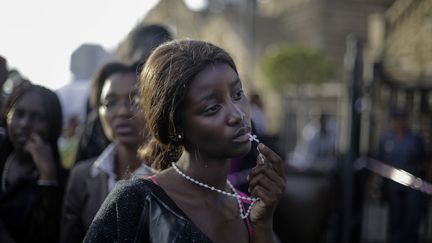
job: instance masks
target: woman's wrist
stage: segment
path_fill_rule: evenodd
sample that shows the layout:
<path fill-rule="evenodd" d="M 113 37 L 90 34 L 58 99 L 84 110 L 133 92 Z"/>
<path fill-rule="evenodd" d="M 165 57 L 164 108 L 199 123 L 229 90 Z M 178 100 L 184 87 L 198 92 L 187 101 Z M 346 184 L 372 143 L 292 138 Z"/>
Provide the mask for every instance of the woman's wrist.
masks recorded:
<path fill-rule="evenodd" d="M 53 162 L 51 161 L 44 161 L 44 163 L 35 163 L 39 173 L 39 179 L 44 180 L 57 180 L 56 170 Z"/>
<path fill-rule="evenodd" d="M 264 217 L 260 217 L 259 219 L 255 219 L 254 221 L 253 217 L 251 221 L 252 226 L 265 229 L 266 228 L 273 228 L 273 218 L 274 210 L 271 214 L 267 215 Z"/>
<path fill-rule="evenodd" d="M 273 242 L 273 225 L 271 222 L 270 224 L 268 223 L 263 224 L 259 223 L 256 223 L 252 225 L 253 229 L 253 242 L 255 243 L 259 243 L 263 242 L 264 243 Z"/>
<path fill-rule="evenodd" d="M 39 181 L 53 181 L 57 182 L 57 178 L 56 174 L 52 171 L 49 171 L 45 172 L 41 172 L 39 178 L 38 182 Z"/>
<path fill-rule="evenodd" d="M 53 180 L 39 179 L 37 182 L 38 185 L 41 186 L 58 186 L 58 184 L 57 180 Z"/>
<path fill-rule="evenodd" d="M 272 231 L 273 229 L 273 223 L 272 221 L 267 223 L 261 222 L 252 223 L 253 228 L 256 229 L 265 231 L 268 230 Z"/>

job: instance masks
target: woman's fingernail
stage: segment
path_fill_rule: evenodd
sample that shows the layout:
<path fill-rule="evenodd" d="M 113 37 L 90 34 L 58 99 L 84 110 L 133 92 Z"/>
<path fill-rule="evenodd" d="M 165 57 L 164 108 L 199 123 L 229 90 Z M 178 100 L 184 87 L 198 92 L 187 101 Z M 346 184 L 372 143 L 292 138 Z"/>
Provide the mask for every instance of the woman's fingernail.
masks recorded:
<path fill-rule="evenodd" d="M 261 142 L 258 146 L 260 150 L 265 150 L 266 148 L 266 146 L 262 143 Z"/>

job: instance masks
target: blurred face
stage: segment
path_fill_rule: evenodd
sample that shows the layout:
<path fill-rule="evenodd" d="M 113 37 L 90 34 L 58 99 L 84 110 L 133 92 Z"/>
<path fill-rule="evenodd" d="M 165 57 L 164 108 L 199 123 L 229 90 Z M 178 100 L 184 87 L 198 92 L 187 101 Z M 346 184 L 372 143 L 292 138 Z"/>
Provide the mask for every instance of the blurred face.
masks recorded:
<path fill-rule="evenodd" d="M 99 114 L 104 131 L 107 137 L 116 144 L 120 144 L 138 146 L 144 141 L 142 131 L 144 127 L 144 121 L 143 114 L 138 105 L 138 97 L 136 92 L 137 78 L 134 73 L 121 73 L 110 76 L 103 86 L 100 101 Z"/>
<path fill-rule="evenodd" d="M 34 91 L 30 91 L 19 98 L 15 105 L 7 115 L 8 134 L 11 141 L 15 149 L 19 151 L 24 151 L 24 147 L 29 138 L 32 133 L 38 134 L 41 138 L 45 140 L 48 138 L 48 134 L 49 126 L 46 115 L 47 115 L 46 111 L 43 105 L 42 99 L 39 94 Z"/>
<path fill-rule="evenodd" d="M 394 130 L 397 132 L 404 133 L 407 128 L 407 123 L 406 118 L 402 117 L 396 117 L 398 118 L 393 118 L 392 125 Z"/>
<path fill-rule="evenodd" d="M 227 64 L 219 63 L 218 64 L 210 65 L 197 75 L 191 83 L 181 110 L 181 129 L 184 134 L 184 143 L 187 150 L 205 157 L 221 159 L 243 156 L 250 150 L 251 144 L 248 135 L 251 131 L 251 127 L 249 103 L 244 94 L 242 89 L 242 85 L 236 72 Z"/>

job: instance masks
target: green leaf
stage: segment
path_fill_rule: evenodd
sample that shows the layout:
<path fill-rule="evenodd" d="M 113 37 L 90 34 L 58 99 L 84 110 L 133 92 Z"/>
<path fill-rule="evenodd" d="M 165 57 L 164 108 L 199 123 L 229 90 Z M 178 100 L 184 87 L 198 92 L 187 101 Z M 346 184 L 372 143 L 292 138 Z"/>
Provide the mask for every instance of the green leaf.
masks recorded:
<path fill-rule="evenodd" d="M 336 67 L 332 60 L 319 50 L 300 45 L 293 45 L 285 44 L 270 50 L 263 58 L 261 62 L 261 68 L 269 84 L 274 88 L 281 91 L 288 84 L 295 84 L 299 85 L 309 83 L 322 83 L 335 78 L 336 72 Z"/>

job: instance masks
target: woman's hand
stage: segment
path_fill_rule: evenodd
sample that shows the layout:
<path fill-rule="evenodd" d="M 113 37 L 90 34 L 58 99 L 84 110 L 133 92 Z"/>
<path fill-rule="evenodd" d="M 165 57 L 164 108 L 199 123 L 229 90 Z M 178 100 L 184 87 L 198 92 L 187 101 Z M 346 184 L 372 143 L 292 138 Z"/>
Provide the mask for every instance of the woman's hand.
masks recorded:
<path fill-rule="evenodd" d="M 284 192 L 285 184 L 285 178 L 282 159 L 273 151 L 269 148 L 261 143 L 259 143 L 258 148 L 262 155 L 264 160 L 264 163 L 259 155 L 257 159 L 257 165 L 252 169 L 248 178 L 249 180 L 249 191 L 252 197 L 261 198 L 253 205 L 250 216 L 253 226 L 264 227 L 272 227 L 273 219 L 273 215 L 278 202 Z"/>
<path fill-rule="evenodd" d="M 25 148 L 31 155 L 38 171 L 40 175 L 39 179 L 42 180 L 56 181 L 57 177 L 56 172 L 54 160 L 51 148 L 38 134 L 34 133 L 30 135 L 30 137 L 25 146 Z"/>

